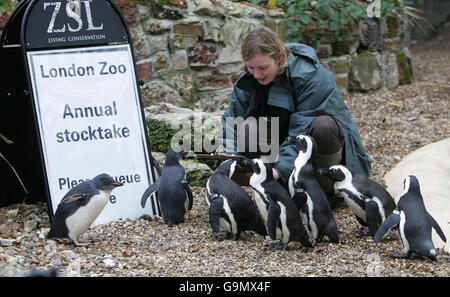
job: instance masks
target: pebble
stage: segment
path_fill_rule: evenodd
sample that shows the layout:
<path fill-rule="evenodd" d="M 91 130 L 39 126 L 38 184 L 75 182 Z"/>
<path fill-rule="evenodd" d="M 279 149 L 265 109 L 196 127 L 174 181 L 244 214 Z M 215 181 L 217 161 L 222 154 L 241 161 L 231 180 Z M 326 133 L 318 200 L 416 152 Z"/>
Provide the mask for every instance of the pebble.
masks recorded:
<path fill-rule="evenodd" d="M 0 246 L 7 247 L 12 245 L 12 241 L 7 239 L 1 239 L 0 242 Z"/>

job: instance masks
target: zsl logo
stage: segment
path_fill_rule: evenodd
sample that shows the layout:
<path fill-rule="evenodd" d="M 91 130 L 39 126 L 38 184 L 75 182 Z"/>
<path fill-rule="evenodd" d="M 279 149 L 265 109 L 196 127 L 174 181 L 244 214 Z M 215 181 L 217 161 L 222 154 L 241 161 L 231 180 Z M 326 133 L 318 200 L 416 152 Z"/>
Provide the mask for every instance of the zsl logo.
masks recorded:
<path fill-rule="evenodd" d="M 84 24 L 81 15 L 82 1 L 87 21 L 87 31 L 98 30 L 103 30 L 103 23 L 97 26 L 95 26 L 93 22 L 90 4 L 91 4 L 92 0 L 79 0 L 71 1 L 68 0 L 65 7 L 66 16 L 72 19 L 77 23 L 77 27 L 72 27 L 70 23 L 65 24 L 60 28 L 55 28 L 55 21 L 60 12 L 63 2 L 44 2 L 43 10 L 51 9 L 53 6 L 53 11 L 52 16 L 46 33 L 62 33 L 66 32 L 66 25 L 69 32 L 77 32 L 82 29 Z"/>

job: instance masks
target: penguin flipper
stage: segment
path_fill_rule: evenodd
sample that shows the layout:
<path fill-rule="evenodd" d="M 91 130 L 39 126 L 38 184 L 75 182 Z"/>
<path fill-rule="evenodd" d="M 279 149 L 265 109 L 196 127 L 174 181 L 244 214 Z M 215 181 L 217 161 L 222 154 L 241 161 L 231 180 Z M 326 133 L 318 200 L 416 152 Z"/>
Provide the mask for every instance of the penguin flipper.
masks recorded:
<path fill-rule="evenodd" d="M 275 203 L 271 198 L 270 200 L 270 195 L 268 195 L 269 197 L 269 201 L 270 203 L 268 211 L 267 226 L 268 233 L 270 237 L 272 240 L 276 240 L 276 228 L 277 228 L 281 210 L 280 206 Z"/>
<path fill-rule="evenodd" d="M 159 180 L 149 186 L 145 191 L 142 196 L 141 200 L 141 204 L 142 208 L 145 208 L 145 205 L 148 198 L 151 194 L 159 189 L 159 181 L 161 180 Z"/>
<path fill-rule="evenodd" d="M 223 198 L 219 197 L 212 200 L 211 200 L 210 204 L 209 215 L 209 222 L 214 232 L 220 232 L 220 217 L 222 212 L 223 206 Z"/>
<path fill-rule="evenodd" d="M 433 217 L 429 214 L 428 215 L 428 220 L 431 225 L 432 226 L 443 241 L 446 242 L 446 238 L 443 232 L 438 224 Z"/>
<path fill-rule="evenodd" d="M 183 180 L 183 186 L 185 191 L 187 195 L 189 200 L 188 209 L 189 210 L 191 210 L 193 205 L 193 196 L 192 191 L 189 186 L 186 180 Z"/>
<path fill-rule="evenodd" d="M 377 243 L 381 240 L 384 235 L 391 229 L 399 224 L 400 220 L 400 215 L 397 213 L 392 213 L 382 224 L 378 229 L 374 237 L 374 242 Z"/>
<path fill-rule="evenodd" d="M 67 203 L 82 199 L 86 199 L 87 198 L 87 194 L 75 194 L 64 198 L 60 201 L 60 205 L 62 203 Z"/>
<path fill-rule="evenodd" d="M 150 159 L 159 176 L 161 176 L 161 171 L 162 171 L 160 167 L 158 162 L 154 159 L 154 158 L 150 153 Z"/>
<path fill-rule="evenodd" d="M 307 194 L 304 192 L 297 189 L 296 188 L 293 198 L 293 200 L 299 210 L 301 210 L 303 206 L 307 201 Z"/>
<path fill-rule="evenodd" d="M 382 220 L 381 219 L 379 212 L 377 203 L 374 201 L 367 201 L 365 205 L 366 218 L 369 229 L 373 237 L 376 233 L 378 228 L 378 222 Z"/>

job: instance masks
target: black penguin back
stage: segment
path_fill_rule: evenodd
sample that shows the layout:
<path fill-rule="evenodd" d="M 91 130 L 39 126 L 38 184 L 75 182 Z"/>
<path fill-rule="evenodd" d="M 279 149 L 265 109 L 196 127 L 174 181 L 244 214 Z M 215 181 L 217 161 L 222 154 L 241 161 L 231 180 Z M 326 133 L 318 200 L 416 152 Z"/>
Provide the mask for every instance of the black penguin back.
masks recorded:
<path fill-rule="evenodd" d="M 181 154 L 170 149 L 169 149 L 166 155 L 165 165 L 161 172 L 161 176 L 159 180 L 159 193 L 158 197 L 162 215 L 164 222 L 170 226 L 184 222 L 184 216 L 186 212 L 186 200 L 188 197 L 183 184 L 185 177 L 185 172 L 184 167 L 180 164 Z"/>
<path fill-rule="evenodd" d="M 209 178 L 209 186 L 211 193 L 217 195 L 226 199 L 240 231 L 254 231 L 263 236 L 267 234 L 264 222 L 249 194 L 236 183 L 227 176 L 223 174 L 215 174 Z"/>
<path fill-rule="evenodd" d="M 311 247 L 312 245 L 309 239 L 309 236 L 303 224 L 300 216 L 297 207 L 287 191 L 282 185 L 275 180 L 271 179 L 265 181 L 261 184 L 272 201 L 276 203 L 280 203 L 285 206 L 286 212 L 286 226 L 290 232 L 290 236 L 289 241 L 295 241 L 300 242 L 303 246 L 307 247 Z"/>

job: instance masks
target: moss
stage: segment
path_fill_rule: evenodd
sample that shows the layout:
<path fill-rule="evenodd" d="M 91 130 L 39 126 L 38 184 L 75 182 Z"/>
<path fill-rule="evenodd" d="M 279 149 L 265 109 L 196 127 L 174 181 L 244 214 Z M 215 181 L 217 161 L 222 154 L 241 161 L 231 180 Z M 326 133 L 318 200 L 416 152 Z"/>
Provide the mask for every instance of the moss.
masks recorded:
<path fill-rule="evenodd" d="M 177 131 L 177 130 L 172 129 L 169 125 L 162 122 L 155 121 L 151 119 L 147 119 L 147 123 L 149 132 L 149 135 L 152 151 L 167 152 L 170 147 L 171 140 L 173 136 Z"/>
<path fill-rule="evenodd" d="M 205 187 L 208 179 L 213 173 L 212 169 L 205 164 L 201 163 L 197 160 L 193 159 L 188 159 L 184 158 L 181 160 L 181 164 L 184 168 L 186 173 L 186 178 L 190 186 Z M 157 152 L 152 152 L 153 157 L 156 159 L 162 169 L 164 167 L 165 157 L 165 153 Z"/>
<path fill-rule="evenodd" d="M 406 53 L 399 53 L 397 56 L 397 63 L 399 75 L 399 83 L 402 84 L 411 84 L 413 81 L 412 70 L 408 62 L 408 60 L 405 54 Z"/>
<path fill-rule="evenodd" d="M 360 53 L 356 59 L 361 58 L 373 58 L 373 55 L 366 53 Z"/>
<path fill-rule="evenodd" d="M 153 151 L 166 152 L 170 147 L 171 142 L 174 135 L 182 129 L 174 129 L 168 124 L 161 121 L 156 121 L 148 118 L 147 123 L 149 130 L 149 134 L 152 150 Z M 194 144 L 195 136 L 194 131 L 200 132 L 202 137 L 201 142 L 203 145 L 205 142 L 205 137 L 209 137 L 207 138 L 206 143 L 215 142 L 209 138 L 219 135 L 222 131 L 221 120 L 220 118 L 212 117 L 203 117 L 203 124 L 201 128 L 194 126 L 194 120 L 192 117 L 190 120 L 191 132 L 191 145 L 190 150 L 195 150 Z M 202 148 L 205 149 L 203 146 L 202 144 Z"/>
<path fill-rule="evenodd" d="M 398 20 L 396 16 L 387 15 L 386 17 L 387 35 L 388 38 L 393 38 L 397 36 L 398 34 L 399 29 L 399 25 Z"/>

